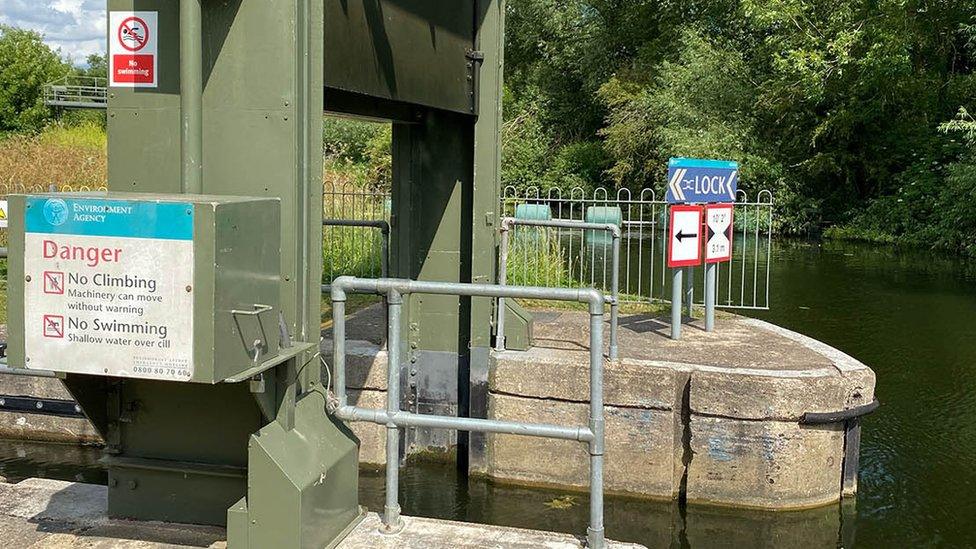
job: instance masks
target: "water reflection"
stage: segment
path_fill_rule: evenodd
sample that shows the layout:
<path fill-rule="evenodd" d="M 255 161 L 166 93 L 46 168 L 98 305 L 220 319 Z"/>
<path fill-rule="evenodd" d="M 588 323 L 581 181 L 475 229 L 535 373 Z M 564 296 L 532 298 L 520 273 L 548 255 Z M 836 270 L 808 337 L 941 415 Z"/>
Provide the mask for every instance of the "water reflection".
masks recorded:
<path fill-rule="evenodd" d="M 0 440 L 0 475 L 10 482 L 16 482 L 33 477 L 98 484 L 106 484 L 108 475 L 98 462 L 101 456 L 101 450 L 97 448 L 71 445 Z"/>
<path fill-rule="evenodd" d="M 616 540 L 637 542 L 651 548 L 664 547 L 704 549 L 727 547 L 801 547 L 818 548 L 851 547 L 853 542 L 853 519 L 843 519 L 853 511 L 853 506 L 834 505 L 819 509 L 793 512 L 767 512 L 692 505 L 685 508 L 677 503 L 611 496 L 607 498 L 605 519 L 608 536 Z M 404 514 L 470 522 L 555 531 L 582 535 L 588 520 L 588 497 L 584 494 L 502 485 L 481 479 L 463 479 L 452 464 L 411 463 L 401 471 L 401 504 Z M 0 475 L 12 482 L 35 477 L 101 484 L 107 483 L 105 471 L 98 462 L 102 452 L 97 448 L 0 440 Z M 382 510 L 384 499 L 383 472 L 364 470 L 359 478 L 361 503 L 372 510 Z"/>
<path fill-rule="evenodd" d="M 852 547 L 854 539 L 853 504 L 833 505 L 817 509 L 786 512 L 773 512 L 698 505 L 683 506 L 678 503 L 609 496 L 606 500 L 605 522 L 608 537 L 621 541 L 637 542 L 651 548 L 666 547 L 704 549 L 729 547 L 772 548 L 796 547 L 815 548 Z M 411 464 L 401 471 L 401 504 L 405 514 L 536 529 L 543 529 L 581 535 L 588 520 L 588 499 L 585 495 L 503 485 L 480 479 L 462 480 L 451 465 Z M 383 473 L 368 473 L 361 476 L 361 499 L 371 510 L 383 509 Z"/>

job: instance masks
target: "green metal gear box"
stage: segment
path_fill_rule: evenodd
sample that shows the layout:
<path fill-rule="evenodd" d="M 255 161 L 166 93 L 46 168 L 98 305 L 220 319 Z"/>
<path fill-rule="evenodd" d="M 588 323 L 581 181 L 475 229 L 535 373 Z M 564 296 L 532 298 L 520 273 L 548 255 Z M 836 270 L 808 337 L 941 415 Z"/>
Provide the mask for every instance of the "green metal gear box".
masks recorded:
<path fill-rule="evenodd" d="M 241 381 L 240 377 L 280 359 L 279 313 L 281 296 L 280 209 L 279 199 L 221 196 L 145 194 L 110 192 L 10 196 L 9 203 L 9 364 L 14 367 L 78 374 L 213 384 L 224 381 Z"/>

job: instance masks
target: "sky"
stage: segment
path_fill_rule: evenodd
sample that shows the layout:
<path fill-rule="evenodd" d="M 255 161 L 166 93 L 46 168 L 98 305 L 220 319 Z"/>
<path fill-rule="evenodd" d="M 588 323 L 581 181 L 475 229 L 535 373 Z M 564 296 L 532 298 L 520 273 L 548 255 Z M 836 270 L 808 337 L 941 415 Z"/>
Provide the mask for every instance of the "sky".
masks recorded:
<path fill-rule="evenodd" d="M 0 24 L 8 25 L 35 30 L 43 33 L 45 42 L 54 49 L 60 49 L 63 55 L 76 65 L 84 65 L 86 56 L 95 53 L 101 54 L 105 51 L 106 0 L 0 0 Z"/>

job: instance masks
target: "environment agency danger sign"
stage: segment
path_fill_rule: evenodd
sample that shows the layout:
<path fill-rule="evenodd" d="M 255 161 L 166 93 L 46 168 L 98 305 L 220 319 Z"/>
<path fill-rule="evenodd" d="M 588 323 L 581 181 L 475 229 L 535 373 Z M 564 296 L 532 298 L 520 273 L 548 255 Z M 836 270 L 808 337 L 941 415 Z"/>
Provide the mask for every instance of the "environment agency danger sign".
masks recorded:
<path fill-rule="evenodd" d="M 157 11 L 110 11 L 109 16 L 109 85 L 115 87 L 157 87 L 158 51 L 158 22 Z"/>
<path fill-rule="evenodd" d="M 79 198 L 29 197 L 25 208 L 25 349 L 28 368 L 76 373 L 186 381 L 193 375 L 193 210 L 191 204 Z"/>

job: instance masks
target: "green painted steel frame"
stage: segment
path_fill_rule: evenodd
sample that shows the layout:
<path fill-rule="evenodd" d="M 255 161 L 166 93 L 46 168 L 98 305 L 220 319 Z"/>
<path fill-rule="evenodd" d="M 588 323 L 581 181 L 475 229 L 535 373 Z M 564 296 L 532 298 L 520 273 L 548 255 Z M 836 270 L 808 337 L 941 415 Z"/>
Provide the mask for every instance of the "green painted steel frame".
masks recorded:
<path fill-rule="evenodd" d="M 323 0 L 287 0 L 283 2 L 110 0 L 107 9 L 159 11 L 159 89 L 110 88 L 109 102 L 109 186 L 110 190 L 273 197 L 281 202 L 280 234 L 270 231 L 261 239 L 280 250 L 280 300 L 287 330 L 304 351 L 260 374 L 252 382 L 193 386 L 158 382 L 76 379 L 65 380 L 79 401 L 99 419 L 109 445 L 109 511 L 112 516 L 228 525 L 228 542 L 233 547 L 323 547 L 333 545 L 362 514 L 358 504 L 358 441 L 344 426 L 327 416 L 318 357 L 321 263 L 321 115 L 323 102 Z"/>
<path fill-rule="evenodd" d="M 393 275 L 424 280 L 485 283 L 494 281 L 499 171 L 504 0 L 474 0 L 450 11 L 434 0 L 383 0 L 377 3 L 330 0 L 287 0 L 280 2 L 181 0 L 108 0 L 108 10 L 158 11 L 158 88 L 110 88 L 108 109 L 109 189 L 115 191 L 175 194 L 197 192 L 218 195 L 274 197 L 280 200 L 281 308 L 290 334 L 299 343 L 318 342 L 322 259 L 321 116 L 323 109 L 394 122 L 394 210 Z M 357 441 L 345 426 L 325 413 L 326 394 L 316 353 L 308 350 L 267 371 L 251 383 L 187 384 L 69 375 L 63 381 L 105 438 L 110 481 L 109 511 L 112 516 L 227 525 L 231 547 L 320 547 L 334 545 L 362 515 L 358 505 Z M 491 334 L 492 299 L 429 296 L 410 300 L 405 318 L 407 362 L 432 352 L 454 364 L 455 414 L 483 416 Z M 375 63 L 344 63 L 350 51 L 365 52 Z M 410 326 L 428 324 L 422 335 Z M 414 407 L 426 395 L 412 394 Z"/>

